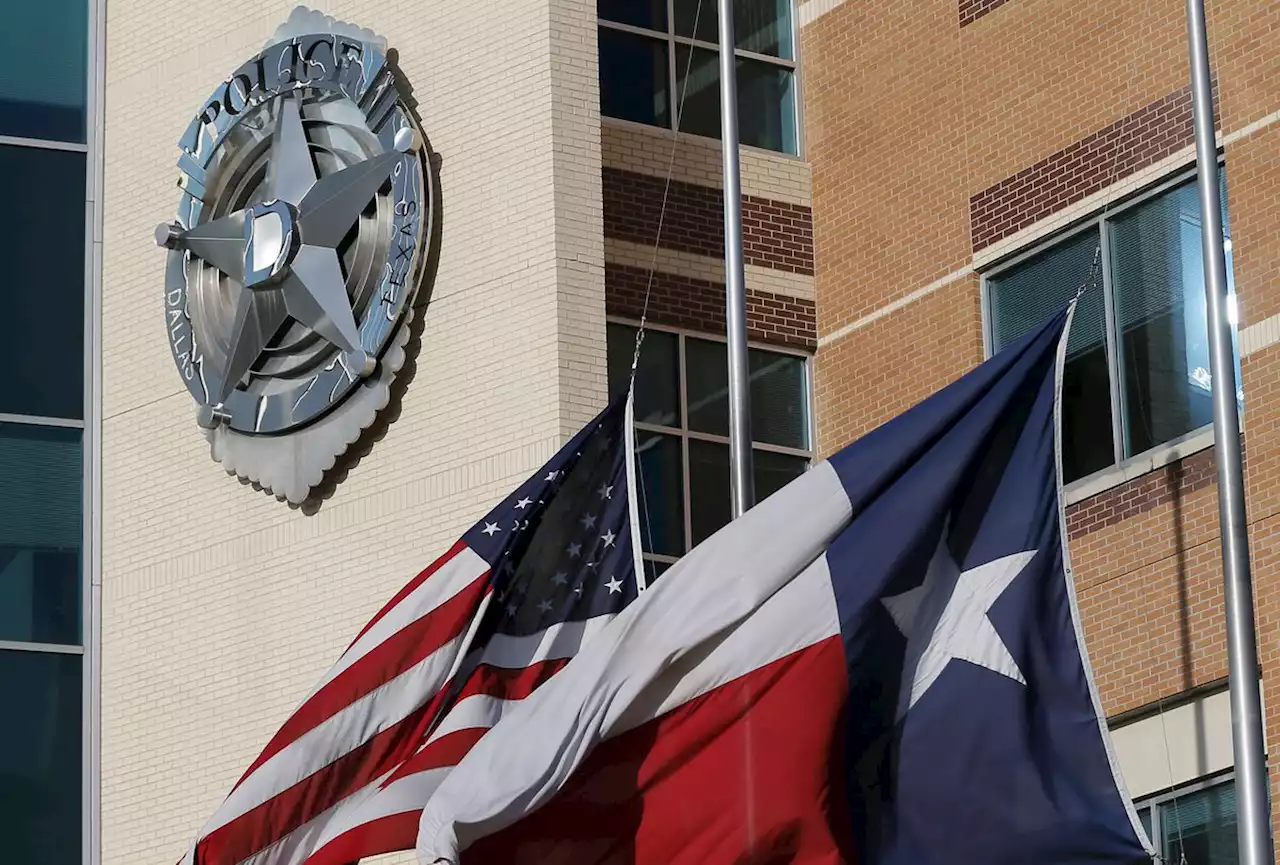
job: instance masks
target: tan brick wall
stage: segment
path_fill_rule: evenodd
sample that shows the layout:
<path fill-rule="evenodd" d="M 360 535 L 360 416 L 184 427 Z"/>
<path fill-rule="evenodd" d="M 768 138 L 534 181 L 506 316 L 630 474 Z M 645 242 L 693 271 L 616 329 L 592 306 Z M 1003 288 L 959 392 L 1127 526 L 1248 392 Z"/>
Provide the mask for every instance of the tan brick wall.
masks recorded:
<path fill-rule="evenodd" d="M 821 451 L 828 454 L 959 376 L 982 358 L 979 278 L 970 272 L 984 243 L 1009 235 L 991 248 L 1003 256 L 1067 223 L 1062 215 L 1082 196 L 1095 209 L 1148 162 L 1160 166 L 1141 182 L 1150 183 L 1191 161 L 1186 117 L 1150 109 L 1188 87 L 1184 5 L 1127 0 L 926 0 L 909 4 L 813 3 L 815 16 L 802 32 L 806 74 L 806 132 L 812 166 L 818 339 L 817 408 Z M 1210 451 L 1129 481 L 1070 507 L 1071 541 L 1086 636 L 1106 710 L 1111 714 L 1142 707 L 1225 676 L 1226 664 L 1216 485 Z M 1226 158 L 1236 286 L 1240 297 L 1242 326 L 1280 314 L 1280 58 L 1275 46 L 1280 7 L 1266 0 L 1210 0 L 1209 32 Z M 1243 361 L 1248 497 L 1270 752 L 1280 751 L 1280 346 L 1258 349 Z M 1088 158 L 1109 129 L 1116 133 L 1104 160 Z"/>
<path fill-rule="evenodd" d="M 1280 313 L 1280 238 L 1275 227 L 1280 224 L 1280 122 L 1226 147 L 1226 158 L 1229 213 L 1233 245 L 1233 268 L 1239 295 L 1241 325 L 1249 325 Z M 1280 111 L 1280 73 L 1278 71 L 1274 110 Z"/>
<path fill-rule="evenodd" d="M 442 232 L 439 267 L 416 355 L 394 417 L 318 510 L 291 508 L 228 477 L 210 457 L 167 349 L 162 321 L 162 256 L 150 239 L 154 224 L 171 218 L 177 203 L 176 141 L 205 96 L 241 62 L 257 51 L 295 4 L 274 0 L 228 11 L 218 5 L 118 0 L 109 4 L 104 308 L 102 846 L 107 865 L 175 861 L 248 763 L 370 614 L 599 407 L 604 397 L 604 278 L 594 4 L 588 0 L 513 0 L 499 4 L 413 3 L 385 0 L 318 2 L 322 10 L 387 35 L 414 90 L 425 129 L 441 160 Z"/>
<path fill-rule="evenodd" d="M 719 141 L 692 135 L 681 135 L 674 142 L 671 132 L 604 117 L 601 123 L 602 160 L 606 167 L 642 172 L 657 177 L 665 177 L 671 165 L 673 180 L 721 189 L 723 173 Z M 800 158 L 744 147 L 740 154 L 742 192 L 747 195 L 808 206 L 811 200 L 811 176 L 809 163 Z"/>
<path fill-rule="evenodd" d="M 923 0 L 917 3 L 843 3 L 802 31 L 805 83 L 806 135 L 813 172 L 816 291 L 825 298 L 818 315 L 821 337 L 963 266 L 969 257 L 962 127 L 962 69 L 955 4 L 944 0 Z"/>
<path fill-rule="evenodd" d="M 815 364 L 819 455 L 826 456 L 902 412 L 973 368 L 983 359 L 976 277 L 958 280 L 932 294 L 818 349 Z M 820 289 L 818 310 L 819 332 L 825 327 L 823 297 Z"/>

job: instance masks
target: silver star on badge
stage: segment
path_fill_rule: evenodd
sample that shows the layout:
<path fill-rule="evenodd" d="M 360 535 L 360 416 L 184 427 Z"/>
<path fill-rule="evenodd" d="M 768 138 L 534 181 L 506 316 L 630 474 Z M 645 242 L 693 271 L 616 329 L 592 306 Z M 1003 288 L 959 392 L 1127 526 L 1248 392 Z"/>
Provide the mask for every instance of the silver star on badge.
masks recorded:
<path fill-rule="evenodd" d="M 156 240 L 162 246 L 186 251 L 222 272 L 236 285 L 234 317 L 219 389 L 210 395 L 215 404 L 222 405 L 261 355 L 288 316 L 297 320 L 346 353 L 357 375 L 371 376 L 377 360 L 364 351 L 336 249 L 404 154 L 417 148 L 414 132 L 406 128 L 397 133 L 392 150 L 318 179 L 302 123 L 299 94 L 280 96 L 267 169 L 267 200 L 185 230 L 169 223 L 157 227 Z"/>

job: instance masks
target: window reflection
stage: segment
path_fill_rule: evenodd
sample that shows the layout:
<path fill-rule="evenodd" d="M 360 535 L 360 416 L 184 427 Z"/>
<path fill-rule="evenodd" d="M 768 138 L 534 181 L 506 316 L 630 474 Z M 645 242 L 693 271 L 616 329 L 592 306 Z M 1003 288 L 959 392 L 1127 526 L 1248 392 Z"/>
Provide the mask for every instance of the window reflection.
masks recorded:
<path fill-rule="evenodd" d="M 88 54 L 88 9 L 86 0 L 41 0 L 37 2 L 11 2 L 5 4 L 0 35 L 0 56 L 4 57 L 3 70 L 0 74 L 0 135 L 82 143 L 86 140 L 85 130 Z"/>
<path fill-rule="evenodd" d="M 0 713 L 0 740 L 6 744 L 0 751 L 0 831 L 4 836 L 5 862 L 47 865 L 78 865 L 81 861 L 81 705 L 81 655 L 0 650 L 0 691 L 5 697 L 7 709 Z"/>
<path fill-rule="evenodd" d="M 643 343 L 636 379 L 635 402 L 639 472 L 637 487 L 644 519 L 641 528 L 644 556 L 665 565 L 727 524 L 731 517 L 728 430 L 727 357 L 725 342 L 650 327 Z M 753 473 L 757 503 L 805 472 L 811 460 L 808 363 L 804 356 L 751 347 L 749 357 L 753 442 Z M 637 330 L 631 325 L 610 322 L 608 329 L 609 392 L 614 395 L 628 386 Z"/>
<path fill-rule="evenodd" d="M 1069 343 L 1063 386 L 1063 477 L 1068 483 L 1211 425 L 1212 419 L 1211 381 L 1199 201 L 1195 180 L 1189 180 L 1105 216 L 1105 233 L 1097 223 L 989 275 L 986 280 L 993 351 L 1002 350 L 1067 305 L 1083 285 L 1089 287 L 1078 303 Z M 1223 226 L 1227 235 L 1228 319 L 1234 325 L 1234 288 L 1224 172 L 1222 176 Z M 1238 349 L 1235 353 L 1236 403 L 1243 408 Z"/>
<path fill-rule="evenodd" d="M 0 145 L 0 187 L 7 203 L 0 211 L 0 235 L 4 262 L 3 279 L 4 314 L 0 319 L 0 413 L 79 419 L 83 417 L 83 366 L 85 227 L 83 207 L 77 203 L 85 201 L 85 155 L 81 153 Z"/>
<path fill-rule="evenodd" d="M 81 480 L 82 464 L 79 430 L 24 424 L 0 423 L 0 640 L 76 644 L 80 643 L 80 614 Z"/>

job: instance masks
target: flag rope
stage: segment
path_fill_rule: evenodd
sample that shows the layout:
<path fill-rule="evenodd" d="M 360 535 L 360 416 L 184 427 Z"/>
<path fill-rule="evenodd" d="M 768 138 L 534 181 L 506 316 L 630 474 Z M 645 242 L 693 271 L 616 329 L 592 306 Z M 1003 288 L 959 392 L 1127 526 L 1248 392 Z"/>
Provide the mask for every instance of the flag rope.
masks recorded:
<path fill-rule="evenodd" d="M 1167 772 L 1170 785 L 1174 786 L 1174 776 L 1165 716 L 1165 700 L 1163 696 L 1158 699 L 1158 715 L 1160 722 L 1166 761 Z M 1179 797 L 1175 795 L 1172 800 L 1179 846 L 1179 865 L 1187 865 L 1185 854 L 1185 846 L 1182 828 L 1180 808 L 1178 802 Z M 1170 862 L 1162 850 L 1159 856 L 1160 861 L 1166 863 Z"/>
<path fill-rule="evenodd" d="M 675 110 L 675 120 L 658 219 L 644 297 L 631 368 L 631 382 L 633 386 L 643 340 L 646 330 L 648 313 L 652 290 L 655 278 L 662 234 L 679 142 L 679 130 L 689 81 L 694 51 L 691 47 L 686 58 L 684 73 Z M 697 34 L 703 4 L 703 0 L 698 0 L 695 9 L 691 33 Z"/>

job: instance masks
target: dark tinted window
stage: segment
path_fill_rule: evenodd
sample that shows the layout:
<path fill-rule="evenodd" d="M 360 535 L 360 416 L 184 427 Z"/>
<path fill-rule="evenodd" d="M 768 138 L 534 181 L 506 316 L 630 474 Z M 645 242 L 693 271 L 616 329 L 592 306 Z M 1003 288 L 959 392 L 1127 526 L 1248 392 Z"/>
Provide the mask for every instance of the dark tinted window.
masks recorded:
<path fill-rule="evenodd" d="M 636 436 L 637 496 L 642 515 L 641 530 L 643 550 L 648 553 L 676 556 L 684 553 L 683 474 L 680 439 L 675 436 L 638 432 Z"/>
<path fill-rule="evenodd" d="M 807 448 L 809 422 L 806 362 L 802 357 L 750 348 L 749 356 L 752 441 L 802 449 Z M 690 429 L 722 436 L 728 436 L 728 382 L 726 345 L 720 342 L 690 338 L 686 342 L 687 383 Z"/>
<path fill-rule="evenodd" d="M 83 304 L 85 253 L 85 156 L 80 153 L 0 145 L 0 188 L 5 200 L 0 212 L 0 245 L 4 263 L 0 283 L 3 312 L 0 319 L 0 413 L 70 418 L 83 417 Z"/>
<path fill-rule="evenodd" d="M 634 398 L 634 417 L 637 422 L 674 426 L 680 426 L 680 405 L 679 363 L 677 339 L 674 334 L 657 331 L 648 331 L 642 344 L 637 371 L 636 390 Z M 607 344 L 609 391 L 613 395 L 625 390 L 629 383 L 631 366 L 633 360 L 637 329 L 631 326 L 610 323 L 607 332 Z"/>
<path fill-rule="evenodd" d="M 601 110 L 604 115 L 640 123 L 665 127 L 669 125 L 668 56 L 666 41 L 603 27 L 599 31 L 600 80 Z"/>
<path fill-rule="evenodd" d="M 689 443 L 690 503 L 693 545 L 700 543 L 731 520 L 729 445 L 690 439 Z M 809 462 L 807 458 L 757 449 L 752 450 L 752 473 L 756 503 L 762 501 L 805 472 Z"/>
<path fill-rule="evenodd" d="M 791 17 L 792 0 L 739 0 L 734 5 L 735 37 L 738 49 L 790 59 L 792 54 Z M 678 35 L 718 44 L 718 12 L 715 0 L 675 0 L 675 31 Z"/>
<path fill-rule="evenodd" d="M 76 644 L 80 642 L 80 613 L 81 485 L 82 467 L 80 430 L 21 424 L 0 423 L 0 640 Z"/>
<path fill-rule="evenodd" d="M 667 0 L 597 0 L 598 18 L 601 19 L 664 32 L 667 27 Z"/>
<path fill-rule="evenodd" d="M 86 0 L 13 0 L 4 4 L 0 19 L 0 55 L 4 58 L 0 68 L 0 135 L 77 142 L 85 142 L 88 14 Z"/>
<path fill-rule="evenodd" d="M 0 694 L 4 695 L 5 709 L 0 716 L 0 794 L 0 831 L 5 839 L 3 861 L 19 865 L 78 865 L 81 861 L 81 655 L 3 650 L 0 654 Z"/>
<path fill-rule="evenodd" d="M 1194 179 L 1128 205 L 1106 217 L 1107 234 L 1092 226 L 990 276 L 987 282 L 993 350 L 1003 349 L 1065 307 L 1083 286 L 1089 289 L 1079 298 L 1070 336 L 1063 385 L 1062 443 L 1064 480 L 1070 482 L 1187 435 L 1212 424 L 1212 397 L 1199 202 Z M 1232 323 L 1235 298 L 1224 172 L 1220 177 L 1228 286 L 1227 317 Z M 1243 411 L 1239 355 L 1235 351 L 1236 405 Z"/>
<path fill-rule="evenodd" d="M 1204 283 L 1199 200 L 1195 184 L 1190 182 L 1129 210 L 1115 219 L 1112 235 L 1112 267 L 1128 429 L 1127 454 L 1139 453 L 1212 423 L 1211 381 L 1208 342 L 1207 305 Z M 1239 361 L 1236 357 L 1236 382 L 1240 381 Z"/>
<path fill-rule="evenodd" d="M 1093 272 L 1096 284 L 1081 297 L 1072 326 L 1063 383 L 1063 480 L 1068 483 L 1115 463 L 1104 291 L 1094 265 L 1098 252 L 1099 234 L 1096 229 L 1083 232 L 990 279 L 989 291 L 994 347 L 997 352 L 1036 328 L 1069 303 Z"/>

